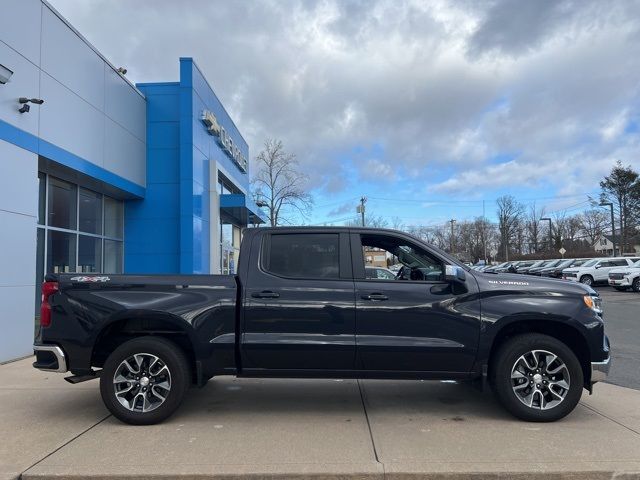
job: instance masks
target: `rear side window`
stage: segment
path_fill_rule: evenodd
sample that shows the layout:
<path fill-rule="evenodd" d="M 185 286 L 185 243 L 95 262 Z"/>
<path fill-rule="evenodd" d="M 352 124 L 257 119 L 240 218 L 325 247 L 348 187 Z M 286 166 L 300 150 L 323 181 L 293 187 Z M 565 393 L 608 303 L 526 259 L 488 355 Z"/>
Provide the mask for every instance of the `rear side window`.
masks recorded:
<path fill-rule="evenodd" d="M 339 278 L 339 234 L 279 234 L 271 235 L 267 241 L 267 251 L 262 263 L 263 269 L 276 275 L 292 278 L 318 278 L 335 279 Z"/>
<path fill-rule="evenodd" d="M 614 260 L 610 261 L 610 265 L 613 266 L 627 266 L 628 264 L 628 262 L 624 259 L 620 259 L 618 260 Z"/>

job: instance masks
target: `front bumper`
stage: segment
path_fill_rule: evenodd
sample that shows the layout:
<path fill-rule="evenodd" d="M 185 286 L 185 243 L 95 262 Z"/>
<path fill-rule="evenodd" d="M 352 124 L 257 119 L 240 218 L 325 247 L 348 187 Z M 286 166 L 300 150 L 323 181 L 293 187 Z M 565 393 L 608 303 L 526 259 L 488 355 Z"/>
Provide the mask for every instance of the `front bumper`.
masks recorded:
<path fill-rule="evenodd" d="M 627 277 L 623 277 L 622 279 L 613 279 L 609 278 L 608 281 L 609 285 L 614 286 L 624 286 L 628 287 L 632 285 L 632 284 L 631 280 Z"/>
<path fill-rule="evenodd" d="M 36 362 L 33 363 L 33 367 L 43 371 L 56 372 L 63 373 L 68 371 L 66 355 L 60 347 L 56 345 L 34 344 L 33 349 L 36 356 Z"/>
<path fill-rule="evenodd" d="M 601 362 L 591 362 L 591 384 L 601 381 L 605 380 L 608 374 L 610 369 L 611 357 L 608 357 L 605 361 Z"/>

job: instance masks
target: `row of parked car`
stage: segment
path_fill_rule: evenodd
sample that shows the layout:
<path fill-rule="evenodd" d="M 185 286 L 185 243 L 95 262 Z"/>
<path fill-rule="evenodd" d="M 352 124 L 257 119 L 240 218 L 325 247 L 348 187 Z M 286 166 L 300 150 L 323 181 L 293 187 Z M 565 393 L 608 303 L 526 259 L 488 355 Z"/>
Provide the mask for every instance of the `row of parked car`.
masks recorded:
<path fill-rule="evenodd" d="M 478 265 L 471 267 L 477 270 L 492 273 L 512 273 L 550 277 L 579 282 L 587 285 L 591 285 L 607 283 L 617 290 L 623 291 L 630 289 L 636 292 L 640 292 L 640 257 L 603 257 L 599 258 L 537 260 L 528 260 L 507 262 L 497 265 Z"/>

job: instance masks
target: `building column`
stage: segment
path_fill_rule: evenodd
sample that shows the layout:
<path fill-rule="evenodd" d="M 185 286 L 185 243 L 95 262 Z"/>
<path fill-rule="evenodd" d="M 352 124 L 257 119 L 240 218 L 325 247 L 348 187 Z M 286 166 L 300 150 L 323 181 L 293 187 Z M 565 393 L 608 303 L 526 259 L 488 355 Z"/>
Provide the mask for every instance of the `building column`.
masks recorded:
<path fill-rule="evenodd" d="M 209 198 L 210 196 L 210 274 L 220 274 L 220 213 L 220 204 L 218 188 L 218 171 L 216 162 L 210 158 Z"/>

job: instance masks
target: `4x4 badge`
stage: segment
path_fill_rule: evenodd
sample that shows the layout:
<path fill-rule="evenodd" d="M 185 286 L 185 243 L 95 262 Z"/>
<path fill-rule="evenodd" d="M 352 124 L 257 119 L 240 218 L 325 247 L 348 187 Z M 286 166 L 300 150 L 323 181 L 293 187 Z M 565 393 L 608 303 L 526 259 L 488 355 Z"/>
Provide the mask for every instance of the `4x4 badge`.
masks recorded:
<path fill-rule="evenodd" d="M 106 276 L 75 276 L 77 277 L 73 277 L 69 280 L 77 282 L 91 282 L 95 283 L 100 282 L 106 282 L 110 281 L 110 277 Z"/>

